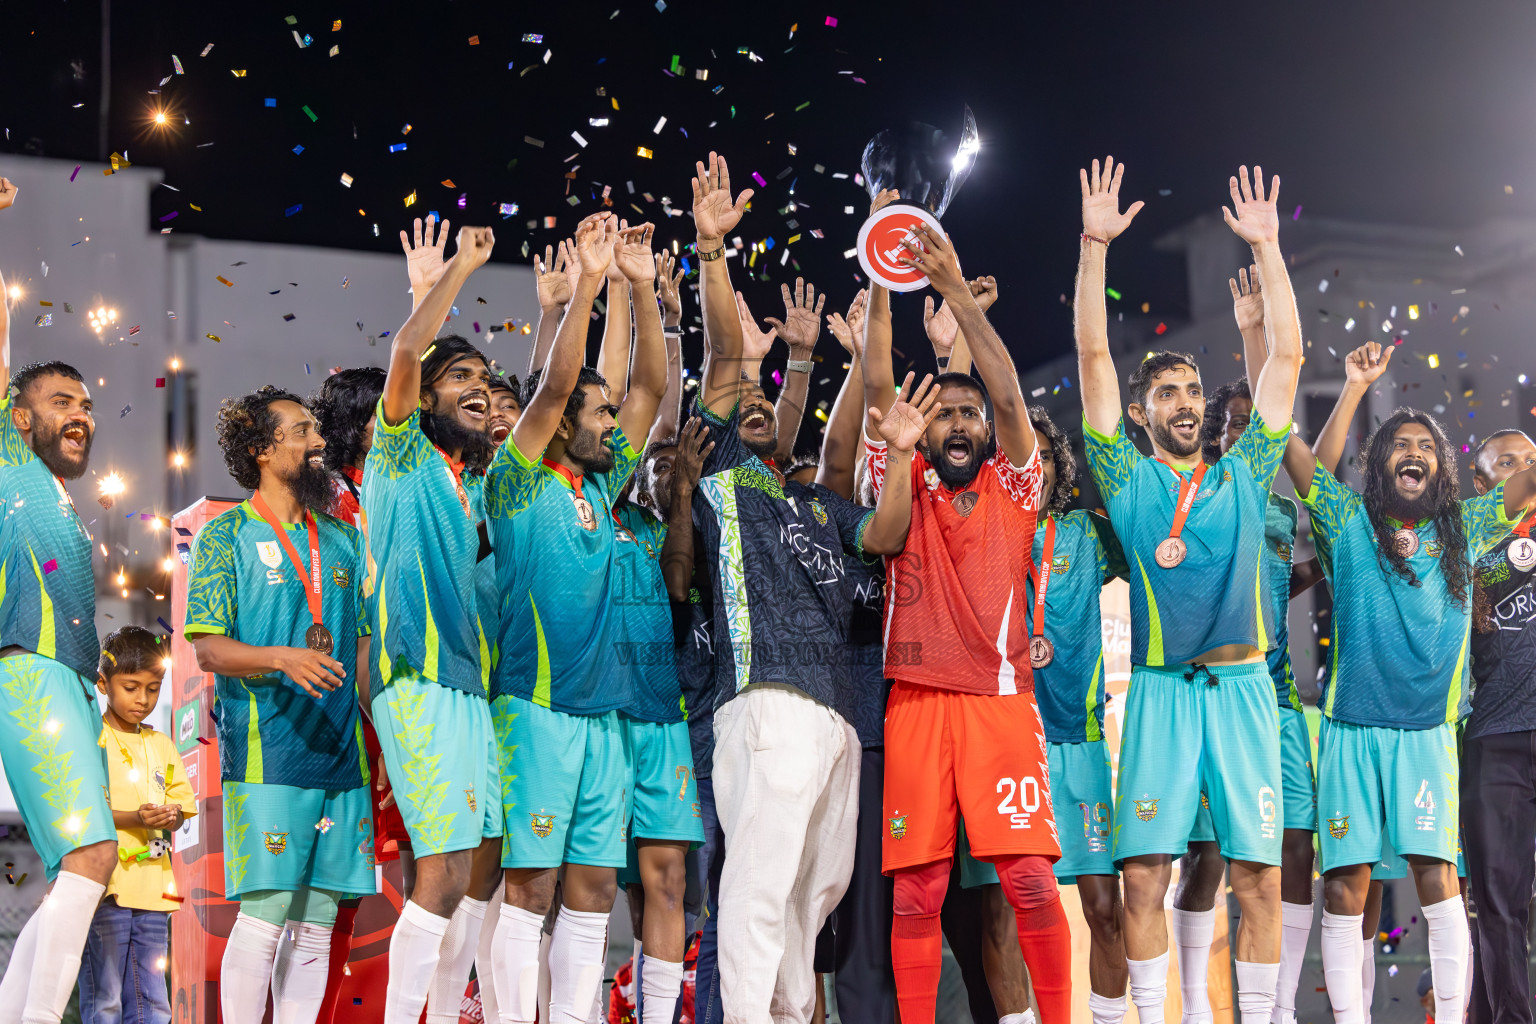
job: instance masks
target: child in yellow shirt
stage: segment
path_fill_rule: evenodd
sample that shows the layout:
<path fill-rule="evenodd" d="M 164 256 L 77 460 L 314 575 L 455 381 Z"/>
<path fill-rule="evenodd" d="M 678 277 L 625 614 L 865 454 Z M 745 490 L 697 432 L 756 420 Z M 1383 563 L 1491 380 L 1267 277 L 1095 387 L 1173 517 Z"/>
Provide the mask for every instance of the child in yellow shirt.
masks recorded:
<path fill-rule="evenodd" d="M 166 981 L 169 913 L 178 909 L 170 857 L 172 835 L 196 810 L 195 796 L 186 778 L 180 756 L 171 738 L 142 723 L 157 705 L 169 649 L 143 627 L 127 626 L 111 632 L 102 645 L 97 685 L 108 701 L 99 744 L 106 750 L 113 817 L 118 830 L 119 860 L 94 919 L 82 958 L 79 976 L 81 1016 L 84 1024 L 118 1024 L 123 1021 L 166 1024 L 171 1016 Z"/>

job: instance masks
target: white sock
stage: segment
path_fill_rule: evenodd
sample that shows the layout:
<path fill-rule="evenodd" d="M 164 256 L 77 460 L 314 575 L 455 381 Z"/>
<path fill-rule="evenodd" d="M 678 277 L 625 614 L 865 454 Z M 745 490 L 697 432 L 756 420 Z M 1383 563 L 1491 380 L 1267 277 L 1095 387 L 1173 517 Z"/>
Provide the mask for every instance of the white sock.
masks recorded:
<path fill-rule="evenodd" d="M 1360 985 L 1362 974 L 1360 962 L 1363 915 L 1335 915 L 1324 909 L 1321 926 L 1321 951 L 1325 984 L 1336 1024 L 1363 1024 L 1363 1001 Z"/>
<path fill-rule="evenodd" d="M 1216 912 L 1214 907 L 1206 911 L 1185 911 L 1174 908 L 1172 912 L 1173 937 L 1178 949 L 1178 961 L 1181 991 L 1183 999 L 1183 1024 L 1208 1024 L 1213 1018 L 1208 996 L 1208 972 L 1210 949 L 1213 939 Z"/>
<path fill-rule="evenodd" d="M 631 966 L 631 991 L 625 995 L 636 1009 L 637 1020 L 643 1022 L 645 1009 L 641 986 L 644 972 L 643 940 L 637 935 L 632 941 Z"/>
<path fill-rule="evenodd" d="M 220 970 L 220 998 L 221 1018 L 224 1024 L 260 1024 L 266 1012 L 275 954 L 283 933 L 282 927 L 242 913 L 238 915 L 227 942 Z"/>
<path fill-rule="evenodd" d="M 591 1007 L 587 1017 L 587 1024 L 604 1024 L 607 1018 L 606 1012 L 607 1008 L 603 1000 L 602 977 L 600 972 L 598 982 L 592 989 Z M 608 948 L 608 936 L 605 928 L 604 938 L 600 962 L 606 967 Z"/>
<path fill-rule="evenodd" d="M 1005 1014 L 999 1017 L 998 1024 L 1036 1024 L 1036 1019 L 1033 1010 L 1027 1008 L 1019 1013 L 1009 1014 Z"/>
<path fill-rule="evenodd" d="M 439 962 L 441 950 L 450 919 L 433 914 L 414 902 L 407 901 L 394 928 L 389 950 L 388 971 L 384 1024 L 418 1024 L 424 1010 L 430 985 Z"/>
<path fill-rule="evenodd" d="M 538 988 L 539 952 L 544 916 L 504 903 L 498 917 L 491 957 L 492 969 L 500 1013 L 500 1024 L 533 1024 L 538 1018 Z"/>
<path fill-rule="evenodd" d="M 1301 905 L 1281 901 L 1282 939 L 1278 974 L 1275 993 L 1275 1008 L 1271 1018 L 1272 1024 L 1294 1024 L 1296 994 L 1313 918 L 1313 904 Z"/>
<path fill-rule="evenodd" d="M 439 953 L 439 961 L 428 991 L 426 1024 L 458 1024 L 461 1005 L 478 948 L 480 932 L 486 913 L 487 903 L 464 896 L 450 918 Z"/>
<path fill-rule="evenodd" d="M 642 976 L 642 988 L 643 1006 L 641 1024 L 672 1024 L 675 1007 L 681 993 L 684 971 L 682 962 L 675 963 L 645 955 Z"/>
<path fill-rule="evenodd" d="M 608 918 L 607 913 L 579 912 L 563 906 L 559 910 L 552 938 L 549 959 L 551 982 L 550 1024 L 586 1024 L 595 996 L 601 984 L 604 968 L 604 950 Z"/>
<path fill-rule="evenodd" d="M 1164 1004 L 1166 997 L 1166 975 L 1168 956 L 1166 952 L 1160 956 L 1147 960 L 1127 960 L 1131 1001 L 1136 1008 L 1141 1024 L 1164 1024 Z"/>
<path fill-rule="evenodd" d="M 54 1024 L 61 1019 L 77 980 L 82 953 L 94 915 L 105 892 L 105 885 L 71 872 L 60 872 L 49 896 L 38 913 L 42 915 L 38 928 L 33 962 L 21 1020 L 27 1024 Z"/>
<path fill-rule="evenodd" d="M 1126 1009 L 1126 1003 L 1125 996 L 1116 997 L 1104 996 L 1090 990 L 1088 1002 L 1091 1016 L 1092 1024 L 1122 1024 Z"/>
<path fill-rule="evenodd" d="M 272 973 L 272 996 L 274 1007 L 274 1024 L 315 1024 L 324 998 L 329 968 L 332 927 L 312 923 L 290 922 L 278 945 Z"/>
<path fill-rule="evenodd" d="M 0 1024 L 19 1024 L 34 961 L 42 909 L 46 901 L 30 916 L 17 938 L 0 984 Z"/>
<path fill-rule="evenodd" d="M 496 894 L 488 904 L 478 937 L 474 963 L 484 1021 L 488 1024 L 499 1024 L 499 1006 L 492 962 L 495 935 L 499 921 L 502 888 L 498 885 Z"/>
<path fill-rule="evenodd" d="M 538 1021 L 550 1021 L 551 992 L 550 969 L 549 964 L 552 936 L 543 930 L 541 925 L 538 956 L 537 1008 L 538 1006 Z"/>
<path fill-rule="evenodd" d="M 1275 991 L 1279 968 L 1279 963 L 1261 963 L 1234 961 L 1241 1024 L 1268 1024 L 1275 1004 Z"/>
<path fill-rule="evenodd" d="M 1466 1000 L 1465 984 L 1467 960 L 1470 952 L 1470 937 L 1463 898 L 1458 894 L 1439 903 L 1421 907 L 1428 926 L 1428 947 L 1434 988 L 1436 1021 L 1462 1021 Z"/>
<path fill-rule="evenodd" d="M 1375 964 L 1376 944 L 1374 938 L 1363 939 L 1362 960 L 1362 997 L 1361 1002 L 1363 1024 L 1371 1024 L 1371 1014 L 1375 984 Z"/>

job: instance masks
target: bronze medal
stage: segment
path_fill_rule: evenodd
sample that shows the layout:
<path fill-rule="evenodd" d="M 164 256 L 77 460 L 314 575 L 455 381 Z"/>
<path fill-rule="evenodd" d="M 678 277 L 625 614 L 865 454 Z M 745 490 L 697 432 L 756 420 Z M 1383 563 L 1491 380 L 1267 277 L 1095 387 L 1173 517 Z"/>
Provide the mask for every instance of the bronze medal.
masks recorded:
<path fill-rule="evenodd" d="M 1416 531 L 1410 528 L 1404 527 L 1396 530 L 1392 535 L 1392 542 L 1395 553 L 1404 558 L 1412 557 L 1418 550 L 1420 546 L 1420 541 Z"/>
<path fill-rule="evenodd" d="M 1185 543 L 1178 537 L 1170 536 L 1160 543 L 1155 550 L 1155 561 L 1161 568 L 1168 569 L 1178 566 L 1184 559 L 1187 551 Z"/>
<path fill-rule="evenodd" d="M 977 493 L 967 490 L 955 496 L 952 504 L 956 512 L 963 518 L 967 518 L 973 512 L 979 497 Z"/>
<path fill-rule="evenodd" d="M 1032 669 L 1041 669 L 1050 665 L 1054 659 L 1054 646 L 1051 640 L 1043 636 L 1036 636 L 1031 638 L 1030 645 L 1030 660 Z"/>
<path fill-rule="evenodd" d="M 1511 565 L 1516 569 L 1523 572 L 1536 567 L 1536 542 L 1529 537 L 1517 537 L 1508 548 L 1506 554 Z"/>
<path fill-rule="evenodd" d="M 306 646 L 311 650 L 321 654 L 327 655 L 331 654 L 334 648 L 334 640 L 332 635 L 326 627 L 317 622 L 307 629 L 305 637 Z"/>
<path fill-rule="evenodd" d="M 596 520 L 592 506 L 585 498 L 578 493 L 573 493 L 573 502 L 579 524 L 588 532 L 596 530 Z"/>

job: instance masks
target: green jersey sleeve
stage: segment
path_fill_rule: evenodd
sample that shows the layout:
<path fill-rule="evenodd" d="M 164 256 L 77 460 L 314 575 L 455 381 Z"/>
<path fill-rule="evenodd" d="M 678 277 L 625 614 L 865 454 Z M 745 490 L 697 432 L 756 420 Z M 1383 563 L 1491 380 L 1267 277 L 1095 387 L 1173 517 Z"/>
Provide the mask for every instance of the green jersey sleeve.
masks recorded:
<path fill-rule="evenodd" d="M 429 459 L 437 457 L 434 447 L 421 429 L 421 410 L 416 408 L 404 422 L 391 426 L 386 422 L 382 396 L 377 407 L 373 442 L 369 455 L 371 460 L 376 456 L 383 461 L 377 464 L 393 477 L 398 477 L 419 468 Z"/>
<path fill-rule="evenodd" d="M 36 456 L 15 425 L 12 414 L 13 400 L 8 389 L 0 401 L 0 466 L 18 466 L 34 460 Z"/>
<path fill-rule="evenodd" d="M 234 541 L 241 519 L 238 507 L 217 517 L 202 528 L 195 539 L 187 591 L 187 604 L 183 633 L 228 635 L 233 628 L 237 612 L 236 573 L 234 555 Z"/>
<path fill-rule="evenodd" d="M 1340 539 L 1349 521 L 1364 510 L 1363 498 L 1355 491 L 1342 483 L 1325 467 L 1319 464 L 1315 469 L 1310 487 L 1306 493 L 1297 495 L 1301 502 L 1308 510 L 1311 516 L 1316 553 L 1328 577 L 1332 580 L 1334 546 Z"/>
<path fill-rule="evenodd" d="M 1471 560 L 1475 562 L 1499 543 L 1519 520 L 1518 516 L 1512 519 L 1505 515 L 1504 484 L 1502 480 L 1494 489 L 1485 494 L 1461 502 L 1463 525 Z"/>
<path fill-rule="evenodd" d="M 1290 431 L 1290 422 L 1286 423 L 1272 431 L 1256 410 L 1252 415 L 1249 425 L 1230 451 L 1248 465 L 1255 481 L 1266 490 L 1270 487 L 1280 467 Z"/>
<path fill-rule="evenodd" d="M 1112 435 L 1106 436 L 1095 430 L 1088 422 L 1085 414 L 1083 422 L 1085 451 L 1092 476 L 1102 498 L 1106 503 L 1130 481 L 1135 468 L 1143 456 L 1125 434 L 1123 427 L 1123 419 L 1118 421 Z"/>
<path fill-rule="evenodd" d="M 530 507 L 540 492 L 547 476 L 542 469 L 542 450 L 536 458 L 530 459 L 518 449 L 512 436 L 508 436 L 499 448 L 487 472 L 484 484 L 484 498 L 486 513 L 489 517 L 508 518 Z"/>

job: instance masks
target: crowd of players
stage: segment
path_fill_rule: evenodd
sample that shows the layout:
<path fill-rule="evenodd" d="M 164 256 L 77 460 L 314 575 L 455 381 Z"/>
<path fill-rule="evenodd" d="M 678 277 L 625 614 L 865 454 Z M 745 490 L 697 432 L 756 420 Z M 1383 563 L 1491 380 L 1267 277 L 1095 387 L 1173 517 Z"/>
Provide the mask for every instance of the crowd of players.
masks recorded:
<path fill-rule="evenodd" d="M 1530 1020 L 1523 933 L 1533 836 L 1522 833 L 1523 870 L 1466 817 L 1484 952 L 1474 977 L 1458 865 L 1461 826 L 1459 728 L 1473 714 L 1467 759 L 1489 773 L 1530 758 L 1482 708 L 1531 684 L 1506 658 L 1524 634 L 1490 629 L 1490 601 L 1531 580 L 1536 445 L 1515 430 L 1493 434 L 1473 453 L 1477 496 L 1458 498 L 1455 453 L 1435 419 L 1410 409 L 1385 419 L 1361 448 L 1359 493 L 1335 476 L 1358 402 L 1392 357 L 1372 342 L 1350 354 L 1338 408 L 1310 449 L 1291 429 L 1302 334 L 1278 236 L 1275 181 L 1241 169 L 1224 216 L 1254 257 L 1231 284 L 1247 375 L 1207 394 L 1191 355 L 1152 353 L 1121 388 L 1107 342 L 1106 252 L 1142 206 L 1120 210 L 1121 165 L 1084 170 L 1076 316 L 1086 460 L 1108 516 L 1071 508 L 1079 464 L 1063 431 L 1025 401 L 1011 357 L 986 317 L 997 283 L 964 277 L 950 239 L 917 227 L 903 246 L 938 294 L 922 317 L 939 373 L 895 380 L 889 294 L 875 283 L 826 321 L 849 361 L 816 458 L 794 457 L 825 299 L 799 280 L 764 331 L 730 283 L 730 242 L 753 192 L 733 194 L 725 161 L 712 153 L 692 182 L 704 366 L 690 375 L 682 361 L 684 269 L 640 227 L 599 212 L 536 264 L 541 313 L 530 368 L 520 384 L 461 336 L 438 336 L 464 283 L 492 255 L 493 232 L 434 224 L 402 233 L 414 303 L 384 369 L 340 370 L 310 399 L 270 385 L 223 402 L 218 440 L 232 477 L 252 498 L 208 521 L 192 543 L 184 633 L 216 682 L 226 895 L 240 904 L 218 981 L 225 1022 L 299 1024 L 332 1017 L 357 899 L 374 891 L 374 856 L 385 841 L 405 859 L 406 901 L 390 942 L 386 1022 L 454 1021 L 473 970 L 489 1021 L 579 1023 L 594 1014 L 618 884 L 629 886 L 641 1024 L 671 1024 L 698 930 L 693 1021 L 809 1021 L 817 1011 L 817 973 L 832 973 L 844 1021 L 933 1020 L 944 930 L 973 956 L 999 1021 L 1066 1022 L 1073 1006 L 1071 944 L 1057 885 L 1076 884 L 1091 937 L 1086 1002 L 1096 1023 L 1163 1020 L 1169 941 L 1164 905 L 1174 858 L 1184 857 L 1173 915 L 1186 1021 L 1209 1020 L 1205 972 L 1223 869 L 1242 912 L 1232 949 L 1242 1022 L 1289 1022 L 1312 919 L 1315 851 L 1323 880 L 1322 963 L 1337 1021 L 1367 1019 L 1372 880 L 1413 873 L 1426 921 L 1437 1019 L 1459 1021 L 1477 976 L 1494 1003 Z M 0 752 L 53 889 L 20 937 L 0 991 L 5 1020 L 58 1021 L 119 848 L 89 685 L 108 671 L 95 634 L 91 540 L 61 483 L 85 472 L 94 427 L 88 389 L 72 366 L 39 362 L 8 375 L 0 445 Z M 1334 594 L 1317 764 L 1287 655 L 1287 601 L 1322 580 Z M 1106 748 L 1099 587 L 1116 576 L 1129 582 L 1132 651 L 1117 780 Z M 1316 560 L 1293 564 L 1298 507 L 1270 490 L 1282 464 L 1311 518 Z M 758 368 L 777 338 L 790 350 L 776 402 L 766 396 Z M 585 365 L 594 305 L 606 287 L 606 320 L 596 366 Z M 974 893 L 969 922 L 942 918 L 952 886 Z M 1124 413 L 1150 440 L 1151 458 L 1129 439 Z"/>

